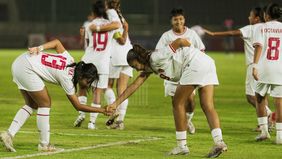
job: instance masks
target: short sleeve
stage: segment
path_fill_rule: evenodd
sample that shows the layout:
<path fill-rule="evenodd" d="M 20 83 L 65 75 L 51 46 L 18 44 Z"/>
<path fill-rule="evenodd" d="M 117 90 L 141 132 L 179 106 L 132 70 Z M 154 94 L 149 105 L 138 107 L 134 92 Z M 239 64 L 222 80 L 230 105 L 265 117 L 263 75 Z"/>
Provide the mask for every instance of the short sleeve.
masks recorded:
<path fill-rule="evenodd" d="M 253 32 L 253 39 L 252 37 L 253 41 L 252 42 L 253 46 L 260 45 L 262 46 L 263 44 L 263 25 L 258 25 L 260 26 L 254 27 Z"/>
<path fill-rule="evenodd" d="M 155 49 L 159 49 L 164 48 L 167 44 L 166 37 L 165 39 L 166 35 L 167 34 L 163 34 L 159 40 L 157 44 Z"/>
<path fill-rule="evenodd" d="M 202 41 L 198 34 L 193 30 L 191 30 L 194 38 L 194 42 L 193 40 L 192 45 L 196 48 L 197 48 L 202 51 L 205 51 L 205 46 Z"/>
<path fill-rule="evenodd" d="M 241 33 L 243 38 L 251 38 L 252 33 L 252 29 L 251 25 L 248 25 L 239 29 Z"/>
<path fill-rule="evenodd" d="M 120 22 L 119 16 L 118 16 L 117 12 L 113 9 L 108 9 L 107 12 L 108 17 L 111 22 L 117 21 Z"/>

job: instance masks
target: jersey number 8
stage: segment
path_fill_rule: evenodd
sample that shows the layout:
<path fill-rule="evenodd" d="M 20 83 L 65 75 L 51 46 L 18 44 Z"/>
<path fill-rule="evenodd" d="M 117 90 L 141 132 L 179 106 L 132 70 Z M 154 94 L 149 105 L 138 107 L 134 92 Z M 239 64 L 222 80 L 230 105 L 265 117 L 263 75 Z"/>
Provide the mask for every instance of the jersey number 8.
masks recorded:
<path fill-rule="evenodd" d="M 268 44 L 267 55 L 267 59 L 270 60 L 278 60 L 279 56 L 280 40 L 281 39 L 277 38 L 272 37 L 268 39 Z M 273 52 L 275 53 L 272 53 Z"/>

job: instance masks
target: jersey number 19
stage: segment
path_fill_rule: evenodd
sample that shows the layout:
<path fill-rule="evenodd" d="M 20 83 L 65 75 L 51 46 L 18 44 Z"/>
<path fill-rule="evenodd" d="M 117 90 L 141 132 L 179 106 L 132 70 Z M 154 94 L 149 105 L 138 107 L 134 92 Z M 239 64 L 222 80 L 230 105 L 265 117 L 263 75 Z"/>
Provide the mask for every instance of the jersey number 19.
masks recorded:
<path fill-rule="evenodd" d="M 95 33 L 94 31 L 93 36 L 93 46 L 94 50 L 98 51 L 102 51 L 106 49 L 108 40 L 108 34 L 107 32 Z"/>

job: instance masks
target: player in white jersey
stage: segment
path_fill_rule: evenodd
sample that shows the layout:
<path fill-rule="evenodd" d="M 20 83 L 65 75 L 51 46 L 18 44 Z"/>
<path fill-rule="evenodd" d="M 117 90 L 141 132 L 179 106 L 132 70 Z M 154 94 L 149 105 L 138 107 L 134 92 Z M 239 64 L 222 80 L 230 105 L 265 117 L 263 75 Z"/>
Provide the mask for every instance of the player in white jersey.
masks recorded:
<path fill-rule="evenodd" d="M 185 21 L 184 12 L 182 9 L 174 8 L 171 12 L 171 21 L 172 29 L 169 30 L 164 33 L 163 33 L 156 46 L 156 49 L 160 49 L 165 47 L 178 38 L 184 38 L 190 41 L 194 47 L 200 49 L 198 50 L 204 51 L 205 47 L 201 39 L 194 30 L 192 30 L 185 26 Z M 195 103 L 194 99 L 195 93 L 195 91 L 189 98 L 187 102 L 189 103 L 186 106 L 186 114 L 188 121 L 188 129 L 189 133 L 194 134 L 195 132 L 195 128 L 193 122 L 192 124 L 192 120 L 194 113 Z M 178 83 L 179 82 L 173 82 L 165 80 L 164 82 L 165 92 L 165 96 L 171 96 L 172 100 L 175 93 Z"/>
<path fill-rule="evenodd" d="M 87 42 L 85 38 L 85 31 L 86 25 L 87 27 L 89 23 L 92 22 L 92 21 L 94 18 L 92 13 L 90 13 L 87 17 L 87 19 L 80 28 L 80 46 L 84 48 L 82 49 L 86 49 L 87 45 Z"/>
<path fill-rule="evenodd" d="M 107 0 L 105 1 L 107 8 L 107 13 L 109 20 L 113 23 L 118 23 L 119 27 L 117 28 L 111 24 L 102 26 L 97 29 L 97 27 L 93 27 L 97 33 L 98 32 L 113 30 L 114 34 L 113 38 L 115 39 L 112 44 L 112 50 L 110 68 L 110 73 L 109 78 L 110 76 L 108 87 L 105 93 L 105 96 L 108 104 L 112 103 L 115 99 L 115 95 L 112 88 L 114 83 L 114 79 L 118 79 L 116 84 L 117 88 L 117 95 L 121 95 L 126 88 L 129 80 L 129 78 L 133 76 L 132 69 L 128 64 L 126 60 L 127 51 L 132 48 L 130 40 L 128 36 L 128 25 L 122 15 L 120 11 L 120 0 Z M 123 122 L 125 117 L 128 104 L 128 100 L 125 100 L 118 108 L 119 115 L 116 122 L 111 119 L 110 118 L 107 122 L 108 127 L 114 129 L 120 129 L 120 130 L 124 129 L 124 124 Z"/>
<path fill-rule="evenodd" d="M 257 103 L 257 109 L 258 123 L 261 127 L 261 133 L 256 138 L 257 141 L 265 140 L 270 138 L 270 135 L 268 131 L 267 118 L 266 111 L 264 107 L 266 102 L 267 92 L 270 88 L 270 96 L 273 97 L 276 108 L 276 144 L 282 144 L 282 60 L 281 56 L 282 48 L 281 44 L 282 36 L 282 23 L 277 20 L 281 17 L 282 11 L 278 4 L 272 3 L 268 5 L 264 16 L 266 23 L 257 28 L 254 32 L 253 46 L 255 47 L 254 53 L 254 57 L 252 66 L 253 70 L 252 73 L 254 77 L 257 81 L 256 91 Z"/>
<path fill-rule="evenodd" d="M 74 60 L 71 56 L 65 49 L 59 40 L 54 40 L 38 47 L 29 48 L 29 52 L 23 54 L 16 58 L 12 65 L 12 70 L 13 80 L 17 85 L 25 101 L 25 105 L 18 111 L 11 124 L 8 130 L 0 134 L 0 140 L 9 152 L 16 152 L 13 146 L 13 138 L 33 112 L 37 110 L 37 124 L 40 135 L 40 142 L 38 146 L 38 151 L 54 151 L 56 150 L 54 146 L 50 145 L 50 135 L 49 114 L 51 106 L 51 100 L 46 87 L 44 81 L 55 84 L 60 85 L 66 93 L 69 100 L 76 109 L 88 112 L 98 112 L 107 114 L 106 108 L 94 108 L 80 104 L 78 99 L 75 94 L 77 85 L 78 84 L 84 87 L 90 87 L 92 82 L 98 82 L 98 74 L 95 65 L 91 64 L 85 64 L 84 62 L 74 63 Z M 43 52 L 43 49 L 55 49 L 58 54 L 52 54 Z"/>
<path fill-rule="evenodd" d="M 91 106 L 94 107 L 101 107 L 101 95 L 106 88 L 107 88 L 108 82 L 109 69 L 111 45 L 112 41 L 112 36 L 113 36 L 112 32 L 93 32 L 91 28 L 94 27 L 91 25 L 98 26 L 105 25 L 111 22 L 105 18 L 107 18 L 105 7 L 103 1 L 98 1 L 92 6 L 92 10 L 94 17 L 93 21 L 86 26 L 85 35 L 86 41 L 88 41 L 87 47 L 84 55 L 81 60 L 87 63 L 94 63 L 97 68 L 99 76 L 99 81 L 97 85 L 93 85 L 93 100 Z M 96 129 L 95 123 L 98 113 L 90 113 L 90 121 L 88 124 L 88 129 Z M 87 101 L 86 97 L 87 93 L 87 88 L 80 88 L 79 94 L 79 98 L 81 103 L 86 103 Z M 74 126 L 80 126 L 85 117 L 85 112 L 79 112 L 80 114 L 74 124 Z"/>
<path fill-rule="evenodd" d="M 251 65 L 253 61 L 254 53 L 254 49 L 252 45 L 253 33 L 253 32 L 255 28 L 261 26 L 259 25 L 263 25 L 264 20 L 263 15 L 263 9 L 259 7 L 256 7 L 251 10 L 248 18 L 250 24 L 241 28 L 237 30 L 224 31 L 216 32 L 212 32 L 206 29 L 205 30 L 206 33 L 212 36 L 241 36 L 241 37 L 244 41 L 244 48 L 246 65 L 247 67 L 245 85 L 245 90 L 246 98 L 249 104 L 251 104 L 255 109 L 256 107 L 256 99 L 255 94 L 256 80 L 253 78 L 252 73 L 252 69 Z M 268 102 L 267 102 L 265 107 L 266 107 L 268 117 L 269 116 L 271 116 L 272 112 L 268 106 Z M 256 129 L 258 131 L 260 131 L 259 125 Z"/>
<path fill-rule="evenodd" d="M 142 72 L 117 100 L 106 108 L 114 109 L 122 102 L 135 92 L 153 72 L 164 79 L 176 82 L 179 81 L 173 100 L 173 108 L 176 130 L 177 147 L 172 150 L 169 154 L 172 155 L 188 154 L 189 150 L 186 143 L 186 135 L 187 123 L 185 105 L 187 99 L 197 87 L 199 92 L 201 106 L 207 118 L 215 145 L 207 156 L 208 157 L 218 157 L 222 152 L 227 150 L 227 147 L 223 140 L 218 116 L 214 106 L 213 97 L 214 85 L 218 85 L 218 82 L 214 60 L 207 55 L 203 53 L 198 49 L 193 47 L 186 39 L 177 39 L 167 46 L 159 50 L 151 51 L 145 49 L 138 45 L 133 45 L 133 49 L 128 52 L 127 59 L 129 65 L 137 70 Z M 175 59 L 173 54 L 179 54 L 182 58 Z"/>

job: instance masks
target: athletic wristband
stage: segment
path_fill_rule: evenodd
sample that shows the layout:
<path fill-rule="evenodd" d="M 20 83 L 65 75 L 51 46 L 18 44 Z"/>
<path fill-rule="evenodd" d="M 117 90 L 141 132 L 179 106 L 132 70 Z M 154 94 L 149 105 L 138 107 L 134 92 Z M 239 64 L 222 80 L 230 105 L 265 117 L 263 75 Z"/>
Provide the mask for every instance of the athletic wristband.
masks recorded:
<path fill-rule="evenodd" d="M 40 52 L 44 50 L 44 49 L 43 45 L 39 45 L 41 46 L 38 46 L 38 51 Z"/>
<path fill-rule="evenodd" d="M 101 29 L 101 27 L 100 26 L 96 26 L 96 30 L 98 33 Z"/>

